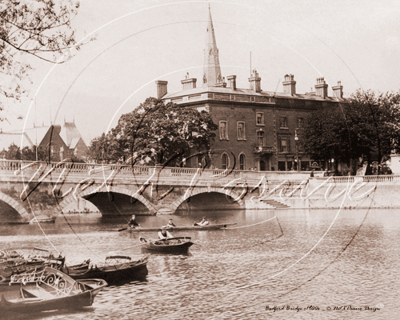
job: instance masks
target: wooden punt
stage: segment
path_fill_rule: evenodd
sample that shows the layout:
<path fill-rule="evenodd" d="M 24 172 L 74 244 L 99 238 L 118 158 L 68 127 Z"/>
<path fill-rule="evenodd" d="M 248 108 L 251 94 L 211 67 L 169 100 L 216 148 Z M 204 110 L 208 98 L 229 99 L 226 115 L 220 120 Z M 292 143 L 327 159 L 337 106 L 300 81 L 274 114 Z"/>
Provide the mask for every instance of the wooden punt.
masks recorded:
<path fill-rule="evenodd" d="M 226 223 L 224 224 L 220 224 L 201 226 L 186 226 L 168 227 L 167 230 L 170 231 L 188 231 L 192 230 L 197 231 L 218 230 L 224 229 L 229 226 L 237 224 L 235 223 Z M 120 229 L 118 231 L 126 231 L 135 233 L 136 232 L 140 232 L 159 231 L 161 227 L 155 228 L 141 228 L 143 227 L 131 228 L 128 227 Z"/>

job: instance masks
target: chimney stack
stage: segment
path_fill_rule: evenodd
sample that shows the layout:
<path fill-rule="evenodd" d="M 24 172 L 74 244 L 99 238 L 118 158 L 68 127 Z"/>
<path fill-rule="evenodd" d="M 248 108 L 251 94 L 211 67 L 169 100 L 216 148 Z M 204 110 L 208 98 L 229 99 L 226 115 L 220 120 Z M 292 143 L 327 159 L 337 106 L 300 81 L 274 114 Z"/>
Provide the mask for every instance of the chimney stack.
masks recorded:
<path fill-rule="evenodd" d="M 343 86 L 341 85 L 341 81 L 338 81 L 337 86 L 333 86 L 332 89 L 335 97 L 340 99 L 343 98 Z"/>
<path fill-rule="evenodd" d="M 167 94 L 167 87 L 168 81 L 158 80 L 159 81 L 155 81 L 157 86 L 157 99 L 160 99 Z"/>
<path fill-rule="evenodd" d="M 231 76 L 227 76 L 228 84 L 229 82 L 229 87 L 234 90 L 236 90 L 236 75 L 229 75 Z"/>
<path fill-rule="evenodd" d="M 249 79 L 250 85 L 250 89 L 256 92 L 261 92 L 261 79 L 259 76 L 258 72 L 254 69 L 252 72 L 251 76 Z"/>
<path fill-rule="evenodd" d="M 315 86 L 316 95 L 322 97 L 324 100 L 327 96 L 327 92 L 328 84 L 327 85 L 323 77 L 319 78 L 317 78 L 317 83 Z"/>
<path fill-rule="evenodd" d="M 196 78 L 189 78 L 189 73 L 187 73 L 184 80 L 181 81 L 181 82 L 183 86 L 183 90 L 186 90 L 196 88 L 196 84 L 197 80 Z"/>
<path fill-rule="evenodd" d="M 292 96 L 296 94 L 296 81 L 294 81 L 294 75 L 290 74 L 291 75 L 286 74 L 284 77 L 283 87 L 283 91 L 284 93 L 292 95 Z"/>

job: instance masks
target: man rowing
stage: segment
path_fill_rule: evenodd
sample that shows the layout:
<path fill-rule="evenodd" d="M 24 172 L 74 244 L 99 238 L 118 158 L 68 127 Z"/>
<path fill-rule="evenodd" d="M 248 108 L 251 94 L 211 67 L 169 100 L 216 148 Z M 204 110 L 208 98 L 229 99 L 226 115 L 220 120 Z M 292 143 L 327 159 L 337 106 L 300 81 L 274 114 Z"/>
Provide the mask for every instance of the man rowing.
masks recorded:
<path fill-rule="evenodd" d="M 168 223 L 166 227 L 168 228 L 172 228 L 175 227 L 174 222 L 173 224 L 172 219 L 169 219 Z"/>
<path fill-rule="evenodd" d="M 167 231 L 167 227 L 166 226 L 162 226 L 160 231 L 158 232 L 158 236 L 160 240 L 165 240 L 173 238 L 175 238 Z"/>
<path fill-rule="evenodd" d="M 204 218 L 199 222 L 194 224 L 194 226 L 205 226 L 209 224 L 209 222 L 206 217 L 202 217 Z"/>
<path fill-rule="evenodd" d="M 129 222 L 128 221 L 128 226 L 131 228 L 141 227 L 140 226 L 136 221 L 135 218 L 135 215 L 133 214 Z"/>

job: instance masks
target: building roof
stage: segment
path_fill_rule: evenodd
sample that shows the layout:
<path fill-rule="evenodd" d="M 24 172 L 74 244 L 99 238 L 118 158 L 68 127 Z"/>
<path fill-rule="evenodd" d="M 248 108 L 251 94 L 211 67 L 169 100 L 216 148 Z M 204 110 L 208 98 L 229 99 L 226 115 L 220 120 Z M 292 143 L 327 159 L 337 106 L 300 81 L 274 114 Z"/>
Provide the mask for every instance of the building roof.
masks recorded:
<path fill-rule="evenodd" d="M 232 75 L 227 77 L 229 84 L 228 88 L 225 79 L 221 77 L 218 49 L 216 45 L 216 39 L 212 21 L 210 4 L 206 34 L 206 44 L 204 53 L 203 86 L 195 88 L 197 79 L 191 78 L 187 74 L 186 79 L 182 80 L 183 90 L 178 92 L 167 94 L 161 98 L 167 102 L 171 101 L 178 104 L 194 103 L 206 100 L 233 101 L 255 103 L 264 103 L 275 104 L 275 99 L 291 99 L 326 102 L 336 102 L 343 101 L 343 98 L 331 97 L 327 96 L 327 90 L 328 86 L 323 77 L 317 78 L 317 83 L 315 86 L 316 92 L 312 92 L 301 94 L 297 94 L 295 88 L 296 82 L 293 75 L 285 75 L 284 88 L 284 92 L 261 91 L 261 79 L 256 70 L 252 70 L 252 75 L 249 79 L 251 88 L 247 89 L 240 88 L 236 88 L 236 76 Z M 337 86 L 332 87 L 335 95 L 342 97 L 342 87 L 339 81 Z M 167 92 L 166 87 L 167 82 L 164 82 L 165 87 L 161 91 L 163 94 Z"/>
<path fill-rule="evenodd" d="M 74 122 L 64 122 L 64 123 L 61 129 L 60 135 L 61 137 L 69 148 L 75 148 L 77 144 L 82 137 L 77 128 Z M 83 143 L 84 143 L 83 139 L 82 138 Z"/>
<path fill-rule="evenodd" d="M 211 93 L 233 95 L 257 96 L 262 97 L 274 98 L 297 99 L 305 100 L 326 101 L 338 101 L 342 100 L 335 97 L 326 97 L 325 99 L 319 96 L 315 95 L 315 93 L 296 94 L 292 95 L 287 93 L 267 91 L 255 92 L 254 90 L 250 89 L 237 88 L 235 89 L 228 87 L 216 87 L 210 86 L 208 87 L 200 87 L 184 90 L 177 92 L 168 94 L 163 97 L 163 100 L 169 99 L 174 100 L 177 98 L 188 96 L 193 96 L 200 95 L 204 93 Z"/>
<path fill-rule="evenodd" d="M 18 132 L 20 133 L 10 133 L 0 132 L 0 151 L 4 150 L 2 149 L 8 150 L 9 146 L 13 144 L 19 147 L 22 149 L 25 147 L 33 147 L 34 144 L 25 132 L 24 133 Z"/>

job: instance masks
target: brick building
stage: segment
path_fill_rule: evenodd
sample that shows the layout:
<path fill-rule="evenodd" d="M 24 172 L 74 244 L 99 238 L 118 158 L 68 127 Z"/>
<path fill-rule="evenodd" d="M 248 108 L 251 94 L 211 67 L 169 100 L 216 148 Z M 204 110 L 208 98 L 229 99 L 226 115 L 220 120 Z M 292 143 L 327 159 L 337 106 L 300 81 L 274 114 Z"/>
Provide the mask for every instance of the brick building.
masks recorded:
<path fill-rule="evenodd" d="M 328 97 L 328 86 L 323 78 L 318 78 L 313 92 L 302 94 L 296 93 L 296 82 L 293 75 L 284 75 L 283 92 L 279 93 L 262 90 L 261 78 L 255 69 L 251 72 L 248 89 L 236 88 L 236 75 L 222 77 L 219 61 L 219 56 L 210 9 L 207 27 L 207 41 L 205 49 L 203 83 L 201 87 L 196 87 L 197 79 L 187 76 L 182 81 L 182 91 L 168 94 L 167 81 L 156 81 L 157 87 L 157 97 L 167 102 L 173 102 L 184 107 L 196 108 L 200 110 L 207 110 L 211 115 L 213 120 L 219 127 L 215 140 L 212 144 L 211 166 L 219 169 L 232 168 L 234 162 L 236 169 L 269 171 L 274 170 L 298 170 L 297 164 L 299 159 L 301 170 L 306 170 L 318 165 L 325 166 L 325 164 L 317 163 L 299 150 L 297 144 L 301 137 L 297 135 L 297 129 L 301 127 L 310 113 L 318 108 L 331 105 L 336 107 L 342 99 L 343 88 L 340 82 L 332 88 L 334 93 L 335 97 Z M 192 167 L 196 167 L 202 159 L 191 159 L 187 164 Z"/>
<path fill-rule="evenodd" d="M 15 144 L 17 146 L 22 148 L 26 147 L 33 148 L 36 144 L 39 149 L 50 151 L 52 161 L 58 161 L 75 156 L 76 158 L 80 158 L 84 157 L 88 148 L 82 138 L 74 122 L 67 122 L 65 120 L 63 125 L 37 126 L 20 131 L 12 132 L 0 132 L 0 151 L 8 149 L 11 144 Z"/>

